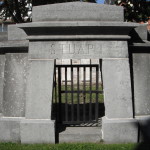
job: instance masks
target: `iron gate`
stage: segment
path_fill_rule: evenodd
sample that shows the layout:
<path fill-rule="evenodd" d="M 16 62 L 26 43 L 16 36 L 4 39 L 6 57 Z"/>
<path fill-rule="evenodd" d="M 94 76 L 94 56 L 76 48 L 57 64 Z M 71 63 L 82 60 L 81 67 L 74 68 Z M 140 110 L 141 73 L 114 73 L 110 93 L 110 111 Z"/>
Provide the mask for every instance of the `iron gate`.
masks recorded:
<path fill-rule="evenodd" d="M 55 75 L 54 79 L 55 83 L 54 87 L 54 92 L 53 97 L 54 95 L 54 100 L 56 116 L 56 120 L 58 123 L 67 124 L 74 125 L 72 124 L 92 123 L 96 123 L 98 122 L 99 114 L 99 105 L 100 97 L 102 96 L 103 92 L 99 82 L 99 65 L 95 64 L 81 65 L 77 65 L 71 64 L 73 65 L 55 65 Z M 68 73 L 70 68 L 70 81 L 68 78 Z M 89 73 L 89 79 L 87 82 L 87 70 Z M 83 79 L 81 81 L 81 70 L 82 72 L 82 77 Z M 62 81 L 62 76 L 64 76 L 64 81 Z M 93 76 L 93 71 L 95 72 L 94 77 Z M 74 75 L 76 74 L 76 80 L 74 76 Z"/>

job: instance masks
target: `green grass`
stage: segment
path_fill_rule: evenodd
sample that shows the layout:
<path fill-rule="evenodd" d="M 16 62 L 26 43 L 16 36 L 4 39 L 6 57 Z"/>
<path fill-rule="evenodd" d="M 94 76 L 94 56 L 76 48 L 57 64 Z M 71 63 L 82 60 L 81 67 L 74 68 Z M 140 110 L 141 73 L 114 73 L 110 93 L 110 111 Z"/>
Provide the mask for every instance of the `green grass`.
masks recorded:
<path fill-rule="evenodd" d="M 91 101 L 93 103 L 95 103 L 96 99 L 96 95 L 94 92 L 91 97 L 90 94 L 86 93 L 87 94 L 81 93 L 79 95 L 76 93 L 74 93 L 73 96 L 73 100 L 74 104 L 77 104 L 78 102 L 78 95 L 79 97 L 79 103 L 82 104 L 83 104 L 83 103 L 85 99 L 85 103 L 89 103 Z M 94 91 L 96 90 L 96 86 L 94 85 L 93 85 L 91 90 L 90 87 L 90 86 L 86 85 L 85 87 L 85 91 Z M 71 104 L 72 100 L 72 95 L 71 93 L 67 93 L 67 98 L 68 104 Z M 104 99 L 103 94 L 100 94 L 99 92 L 98 97 L 98 101 L 99 103 L 103 103 Z M 65 100 L 66 94 L 64 93 L 61 94 L 61 99 L 62 103 L 65 103 Z M 71 91 L 71 85 L 68 85 L 67 87 L 67 91 Z M 99 85 L 98 91 L 103 91 L 102 88 L 102 87 L 103 86 Z M 66 90 L 64 85 L 62 85 L 61 90 L 64 91 Z M 78 91 L 77 86 L 74 86 L 73 89 L 73 91 L 77 91 L 77 89 Z M 84 91 L 84 86 L 80 86 L 80 89 L 79 90 Z M 55 98 L 55 91 L 54 89 L 54 93 L 53 97 Z M 57 95 L 58 97 L 58 93 L 57 91 Z M 57 88 L 58 90 L 58 87 Z"/>
<path fill-rule="evenodd" d="M 135 144 L 107 144 L 109 145 L 105 144 L 96 144 L 88 143 L 84 144 L 86 143 L 80 144 L 82 143 L 78 144 L 80 143 L 72 144 L 39 144 L 29 145 L 21 144 L 5 143 L 0 143 L 0 150 L 136 150 L 134 149 L 138 146 Z M 144 148 L 143 150 L 145 150 Z"/>

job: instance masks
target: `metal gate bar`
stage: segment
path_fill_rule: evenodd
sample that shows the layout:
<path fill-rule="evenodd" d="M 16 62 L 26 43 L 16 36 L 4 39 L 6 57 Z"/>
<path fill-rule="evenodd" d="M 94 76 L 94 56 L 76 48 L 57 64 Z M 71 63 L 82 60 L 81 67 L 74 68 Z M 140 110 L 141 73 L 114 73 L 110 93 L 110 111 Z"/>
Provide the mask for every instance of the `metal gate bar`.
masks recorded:
<path fill-rule="evenodd" d="M 74 65 L 55 65 L 55 70 L 58 69 L 58 84 L 59 85 L 55 86 L 55 98 L 57 94 L 56 92 L 57 88 L 56 87 L 58 86 L 58 107 L 57 112 L 58 110 L 59 114 L 57 118 L 57 121 L 61 122 L 64 124 L 71 124 L 90 123 L 94 123 L 98 122 L 98 98 L 98 94 L 102 94 L 104 92 L 99 90 L 99 65 L 95 64 L 81 65 L 76 65 L 72 64 Z M 96 81 L 95 90 L 93 89 L 92 76 L 92 69 L 94 69 L 95 67 L 96 73 Z M 88 85 L 90 86 L 87 90 L 86 87 L 86 71 L 88 67 L 90 72 L 89 76 L 90 80 Z M 62 79 L 62 69 L 66 70 L 65 71 L 64 76 L 65 74 L 65 80 L 64 88 L 62 88 L 61 77 Z M 80 73 L 80 68 L 84 69 L 83 70 L 83 83 L 82 88 L 81 90 Z M 71 83 L 69 86 L 68 81 L 68 73 L 67 71 L 69 67 L 71 70 Z M 74 76 L 74 69 L 78 70 L 77 71 L 77 82 L 75 86 L 73 74 Z M 65 99 L 64 98 L 63 101 L 66 100 L 64 101 L 66 102 L 62 102 L 62 93 L 63 94 L 65 95 Z M 87 94 L 89 94 L 89 102 L 86 102 Z M 95 103 L 93 103 L 92 95 L 93 97 L 95 93 Z M 74 99 L 74 95 L 77 95 L 76 100 Z M 81 96 L 82 94 L 83 102 L 81 100 L 80 94 Z M 56 76 L 55 74 L 55 83 L 56 85 Z M 67 87 L 70 86 L 70 89 Z M 76 85 L 76 90 L 75 88 Z M 70 96 L 70 101 L 69 99 Z M 56 74 L 56 70 L 55 73 Z"/>

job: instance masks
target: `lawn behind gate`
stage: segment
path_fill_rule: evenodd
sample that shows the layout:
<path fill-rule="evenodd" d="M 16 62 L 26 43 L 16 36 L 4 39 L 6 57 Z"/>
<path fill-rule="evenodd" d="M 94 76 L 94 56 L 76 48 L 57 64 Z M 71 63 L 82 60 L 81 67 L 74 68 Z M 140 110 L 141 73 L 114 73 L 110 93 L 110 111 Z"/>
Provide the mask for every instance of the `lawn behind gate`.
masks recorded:
<path fill-rule="evenodd" d="M 150 145 L 146 145 L 146 143 L 143 147 L 142 145 L 142 149 L 137 147 L 140 145 L 134 144 L 98 144 L 86 143 L 66 144 L 68 143 L 60 144 L 29 144 L 22 144 L 6 143 L 0 143 L 0 150 L 149 150 Z"/>

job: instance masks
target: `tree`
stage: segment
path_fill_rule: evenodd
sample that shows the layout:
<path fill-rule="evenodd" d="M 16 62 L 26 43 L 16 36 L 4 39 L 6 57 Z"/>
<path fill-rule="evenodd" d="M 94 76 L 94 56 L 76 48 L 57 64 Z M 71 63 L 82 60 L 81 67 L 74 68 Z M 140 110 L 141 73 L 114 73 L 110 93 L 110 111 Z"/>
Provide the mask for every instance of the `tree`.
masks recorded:
<path fill-rule="evenodd" d="M 31 8 L 30 5 L 31 7 L 32 0 L 1 0 L 0 3 L 1 1 L 0 6 L 0 13 L 1 11 L 0 15 L 1 17 L 4 21 L 8 19 L 8 17 L 11 17 L 14 22 L 18 23 L 22 23 L 26 21 L 30 21 L 28 20 L 30 19 L 29 12 Z"/>
<path fill-rule="evenodd" d="M 31 11 L 31 6 L 33 2 L 33 6 L 48 4 L 59 3 L 65 2 L 80 1 L 78 0 L 0 0 L 0 12 L 1 12 L 0 14 L 1 18 L 5 21 L 9 17 L 16 23 L 20 23 L 27 22 L 31 20 L 31 15 L 30 17 L 29 11 Z M 94 0 L 84 0 L 82 1 L 93 2 L 97 2 Z"/>
<path fill-rule="evenodd" d="M 116 0 L 115 4 L 116 3 L 118 5 L 120 5 L 124 7 L 125 9 L 125 21 L 140 22 L 146 22 L 150 16 L 150 0 Z"/>

